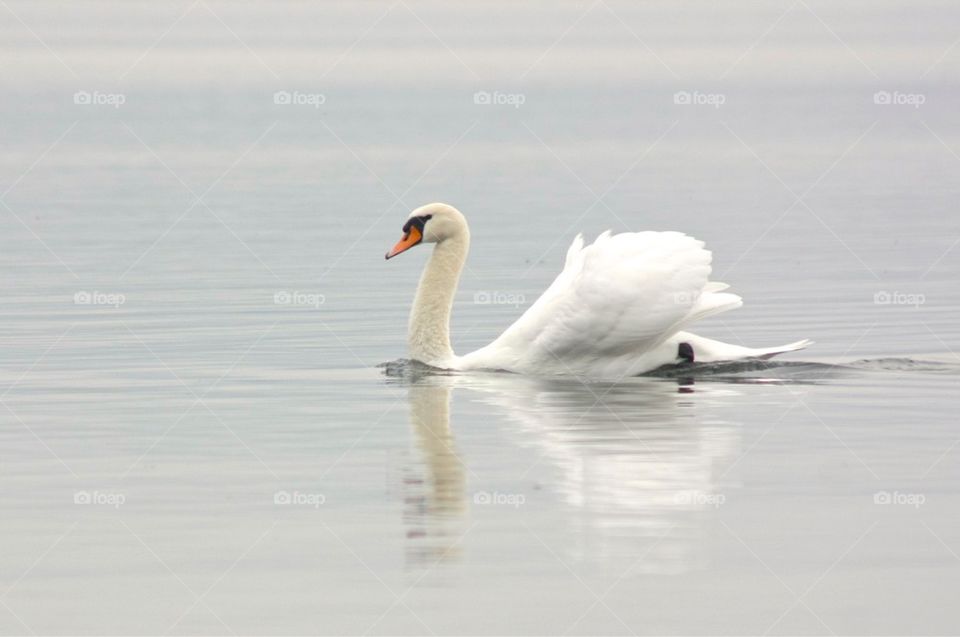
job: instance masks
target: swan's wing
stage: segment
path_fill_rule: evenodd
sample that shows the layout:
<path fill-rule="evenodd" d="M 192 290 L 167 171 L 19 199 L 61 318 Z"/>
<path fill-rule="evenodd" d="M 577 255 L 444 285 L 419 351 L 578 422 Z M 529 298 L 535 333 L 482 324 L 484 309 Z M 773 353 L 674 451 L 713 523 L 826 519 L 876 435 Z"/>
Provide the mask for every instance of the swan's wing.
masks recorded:
<path fill-rule="evenodd" d="M 681 328 L 702 317 L 741 306 L 740 297 L 721 291 L 727 286 L 707 281 L 711 271 L 711 253 L 703 248 L 702 242 L 678 232 L 646 232 L 611 235 L 607 232 L 586 248 L 581 235 L 576 238 L 568 251 L 564 269 L 538 300 L 494 342 L 464 359 L 471 365 L 494 366 L 517 371 L 555 370 L 561 373 L 586 373 L 600 365 L 605 367 L 634 364 L 639 354 L 649 351 Z"/>

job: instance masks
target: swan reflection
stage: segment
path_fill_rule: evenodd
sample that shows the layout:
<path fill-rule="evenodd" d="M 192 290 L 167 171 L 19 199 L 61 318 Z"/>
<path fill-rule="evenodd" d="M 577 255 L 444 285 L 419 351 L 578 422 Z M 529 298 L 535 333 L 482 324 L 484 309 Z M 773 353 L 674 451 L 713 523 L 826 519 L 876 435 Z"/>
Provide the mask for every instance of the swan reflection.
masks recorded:
<path fill-rule="evenodd" d="M 492 495 L 550 502 L 551 517 L 559 508 L 569 540 L 562 548 L 571 559 L 607 560 L 632 559 L 645 552 L 634 572 L 679 572 L 696 566 L 698 532 L 706 517 L 695 513 L 722 506 L 726 497 L 717 484 L 722 471 L 735 460 L 740 441 L 735 425 L 705 416 L 694 401 L 692 382 L 645 378 L 629 379 L 616 384 L 584 384 L 574 379 L 548 380 L 505 374 L 450 375 L 413 373 L 392 381 L 408 386 L 410 421 L 423 461 L 425 477 L 420 495 L 408 499 L 405 508 L 411 559 L 433 563 L 460 555 L 459 539 L 467 528 L 466 516 L 472 508 L 474 518 L 491 515 L 491 507 L 479 509 Z M 457 447 L 449 410 L 452 391 L 480 405 L 480 412 L 491 412 L 490 424 L 506 423 L 503 432 L 514 450 L 526 450 L 530 467 L 521 475 L 508 476 L 465 465 Z M 698 389 L 698 403 L 734 391 L 728 386 L 712 386 L 704 397 Z M 516 518 L 500 516 L 492 523 L 511 527 L 503 532 L 523 532 Z"/>
<path fill-rule="evenodd" d="M 450 402 L 452 387 L 448 384 L 431 382 L 427 379 L 421 379 L 408 386 L 409 418 L 423 461 L 424 472 L 418 475 L 410 473 L 404 476 L 404 519 L 408 540 L 408 560 L 414 563 L 432 563 L 458 557 L 459 551 L 456 540 L 462 532 L 462 518 L 467 508 L 465 492 L 466 481 L 464 464 L 457 452 L 450 421 Z"/>

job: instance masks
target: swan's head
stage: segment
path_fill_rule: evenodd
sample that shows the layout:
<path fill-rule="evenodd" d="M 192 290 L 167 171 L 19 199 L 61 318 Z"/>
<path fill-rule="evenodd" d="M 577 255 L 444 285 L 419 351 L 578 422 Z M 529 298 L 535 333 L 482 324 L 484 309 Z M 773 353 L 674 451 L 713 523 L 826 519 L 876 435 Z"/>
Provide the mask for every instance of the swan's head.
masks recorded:
<path fill-rule="evenodd" d="M 468 232 L 465 218 L 455 207 L 442 203 L 432 203 L 416 209 L 410 213 L 402 229 L 404 234 L 394 247 L 384 257 L 389 259 L 421 243 L 440 243 L 449 239 L 463 237 Z"/>

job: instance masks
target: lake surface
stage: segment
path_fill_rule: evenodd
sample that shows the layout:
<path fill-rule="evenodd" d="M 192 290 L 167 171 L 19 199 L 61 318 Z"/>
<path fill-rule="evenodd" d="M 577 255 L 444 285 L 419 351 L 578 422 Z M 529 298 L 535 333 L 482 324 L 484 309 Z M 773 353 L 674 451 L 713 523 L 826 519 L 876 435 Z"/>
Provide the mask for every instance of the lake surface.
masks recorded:
<path fill-rule="evenodd" d="M 0 634 L 956 634 L 960 628 L 960 427 L 960 255 L 957 7 L 948 3 L 674 3 L 447 4 L 409 2 L 332 5 L 293 2 L 0 3 L 0 270 Z M 555 276 L 575 233 L 653 229 L 687 231 L 714 250 L 715 279 L 728 282 L 746 305 L 692 329 L 703 336 L 760 347 L 812 337 L 817 344 L 772 366 L 719 366 L 675 376 L 596 383 L 492 374 L 434 375 L 404 363 L 407 313 L 427 249 L 383 261 L 410 209 L 437 199 L 457 205 L 471 222 L 473 246 L 454 309 L 452 334 L 459 353 L 484 345 L 526 309 Z"/>

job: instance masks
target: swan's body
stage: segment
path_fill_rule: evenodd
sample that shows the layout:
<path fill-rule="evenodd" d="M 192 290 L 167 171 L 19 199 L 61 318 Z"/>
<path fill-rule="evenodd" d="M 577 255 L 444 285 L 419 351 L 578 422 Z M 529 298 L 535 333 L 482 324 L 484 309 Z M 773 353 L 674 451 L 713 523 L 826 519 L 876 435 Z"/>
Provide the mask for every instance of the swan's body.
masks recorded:
<path fill-rule="evenodd" d="M 800 341 L 774 348 L 754 349 L 703 338 L 682 330 L 699 319 L 742 306 L 741 297 L 724 291 L 727 285 L 709 281 L 711 256 L 702 242 L 678 232 L 603 233 L 588 246 L 579 235 L 569 248 L 563 270 L 542 296 L 492 343 L 463 357 L 455 355 L 450 344 L 449 321 L 453 300 L 469 248 L 470 236 L 466 220 L 458 210 L 445 204 L 430 204 L 412 212 L 404 228 L 405 236 L 387 255 L 387 259 L 422 242 L 437 244 L 420 280 L 409 321 L 408 342 L 411 358 L 431 366 L 453 370 L 502 370 L 525 374 L 570 375 L 592 378 L 616 378 L 648 372 L 665 365 L 694 360 L 708 362 L 767 357 L 804 348 L 810 341 Z"/>

